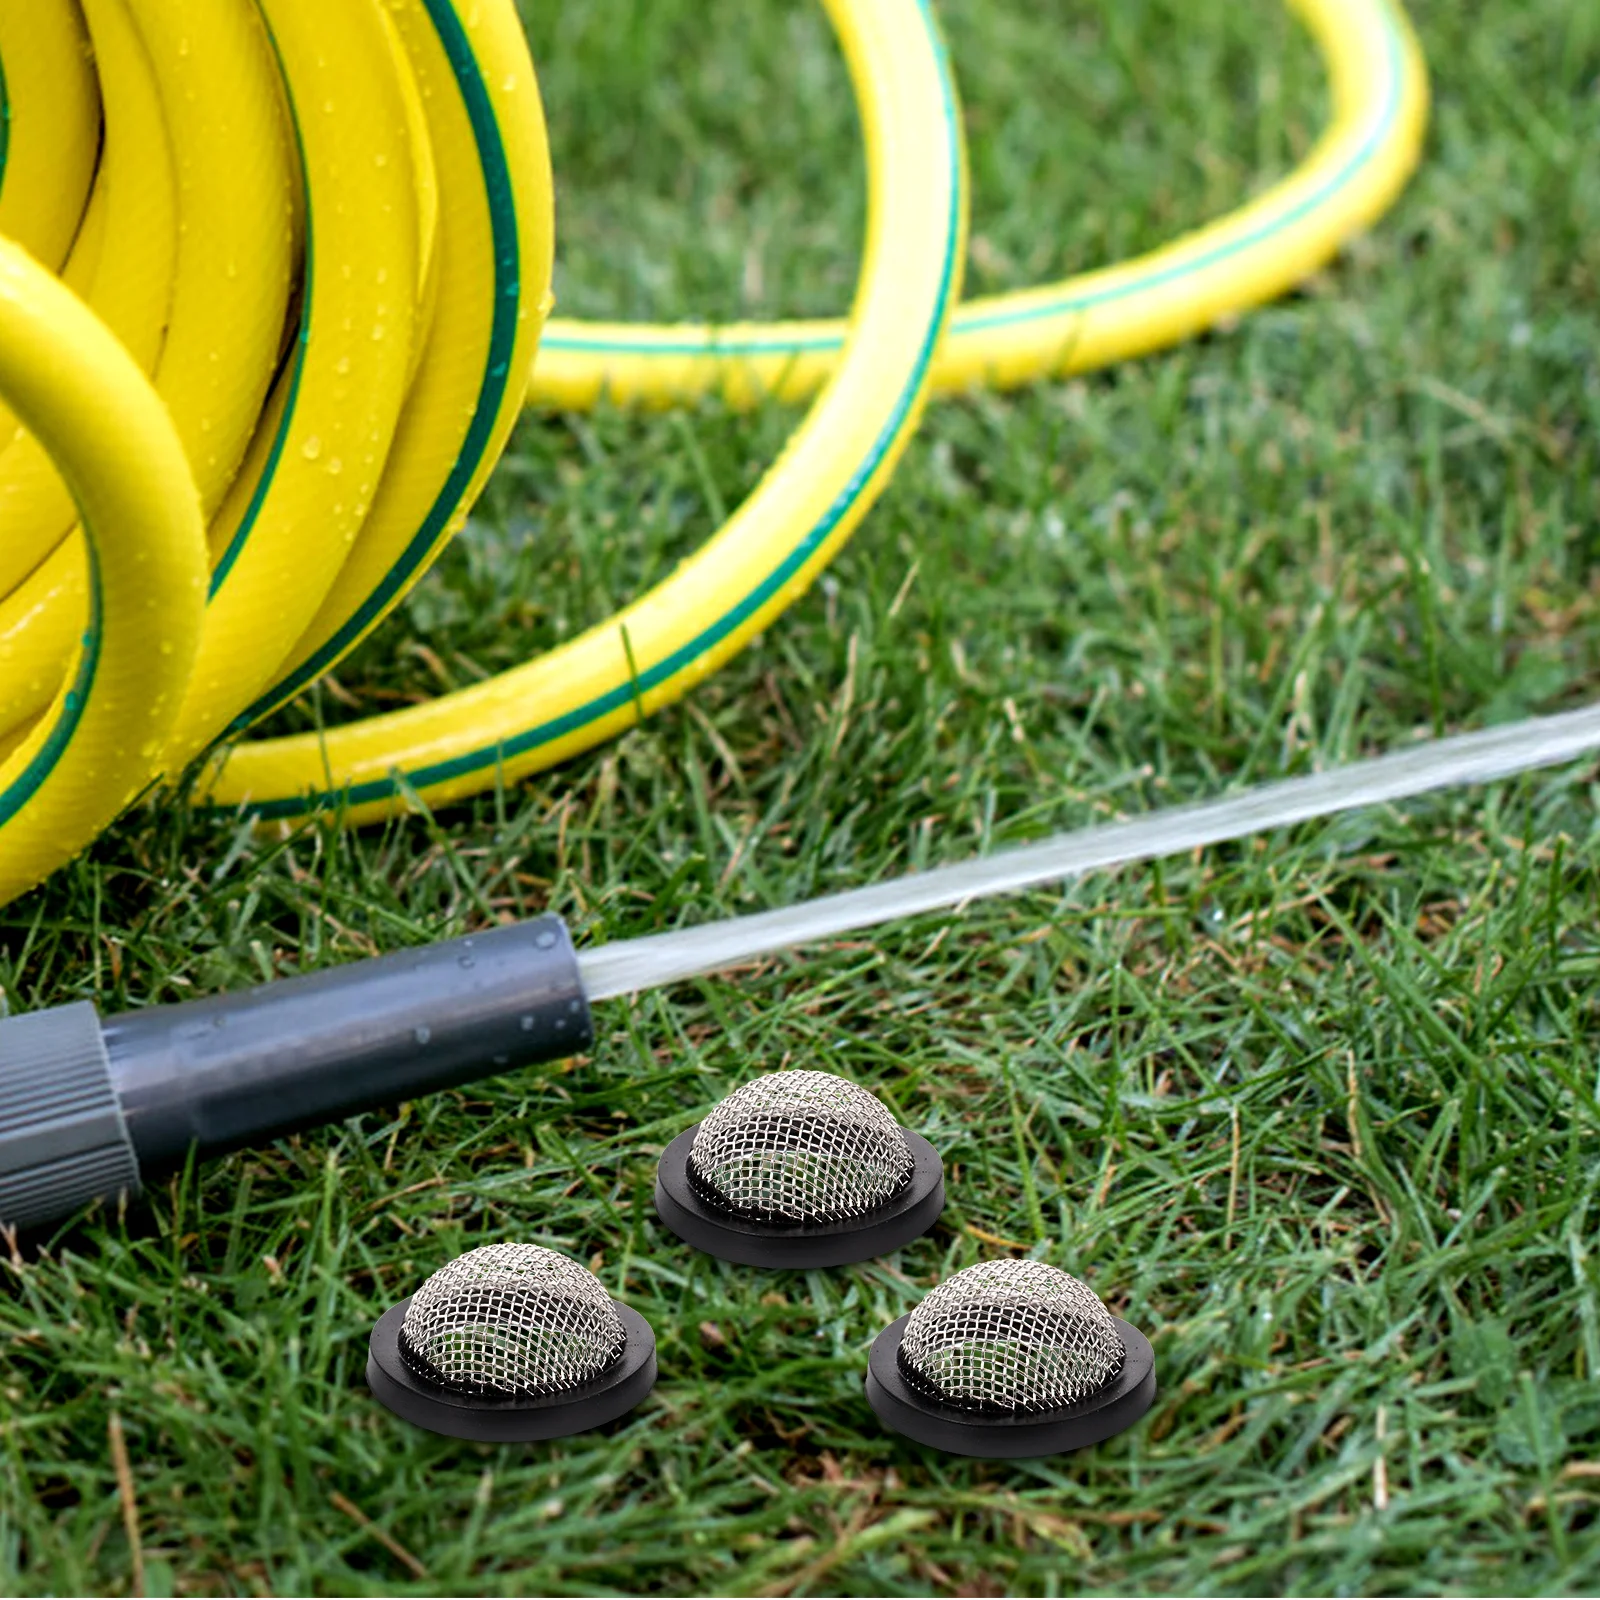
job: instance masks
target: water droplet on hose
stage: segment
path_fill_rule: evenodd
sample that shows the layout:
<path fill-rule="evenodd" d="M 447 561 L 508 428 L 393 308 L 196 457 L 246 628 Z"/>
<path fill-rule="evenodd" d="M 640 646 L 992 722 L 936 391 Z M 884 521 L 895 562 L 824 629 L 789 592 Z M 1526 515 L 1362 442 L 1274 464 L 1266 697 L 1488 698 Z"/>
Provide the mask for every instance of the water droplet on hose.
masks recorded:
<path fill-rule="evenodd" d="M 307 461 L 315 461 L 321 456 L 322 444 L 319 436 L 312 436 L 307 438 L 302 447 L 302 454 Z"/>
<path fill-rule="evenodd" d="M 428 1044 L 431 1038 L 431 1030 L 426 1026 L 417 1026 L 414 1030 L 414 1038 L 419 1045 L 424 1045 Z"/>

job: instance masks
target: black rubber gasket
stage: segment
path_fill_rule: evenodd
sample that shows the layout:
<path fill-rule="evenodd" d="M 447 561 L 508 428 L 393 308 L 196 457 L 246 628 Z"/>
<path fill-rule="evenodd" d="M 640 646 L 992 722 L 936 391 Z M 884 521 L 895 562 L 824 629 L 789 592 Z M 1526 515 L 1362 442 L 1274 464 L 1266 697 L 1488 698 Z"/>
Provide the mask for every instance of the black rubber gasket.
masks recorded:
<path fill-rule="evenodd" d="M 655 1207 L 660 1220 L 675 1234 L 696 1249 L 727 1261 L 767 1269 L 804 1269 L 833 1267 L 880 1257 L 927 1233 L 943 1211 L 945 1200 L 942 1158 L 929 1142 L 913 1131 L 902 1129 L 915 1161 L 910 1180 L 899 1194 L 872 1212 L 839 1222 L 814 1225 L 757 1222 L 714 1208 L 698 1195 L 689 1182 L 688 1160 L 698 1123 L 672 1140 L 660 1159 L 655 1187 Z"/>
<path fill-rule="evenodd" d="M 948 1453 L 992 1459 L 1039 1457 L 1079 1449 L 1102 1441 L 1129 1428 L 1147 1412 L 1157 1392 L 1152 1348 L 1144 1335 L 1121 1318 L 1113 1318 L 1125 1349 L 1124 1367 L 1099 1391 L 1078 1404 L 1046 1411 L 1009 1414 L 987 1414 L 938 1403 L 914 1391 L 901 1376 L 897 1356 L 908 1317 L 901 1317 L 884 1329 L 872 1344 L 865 1384 L 868 1402 L 883 1424 L 913 1440 Z"/>
<path fill-rule="evenodd" d="M 654 1332 L 641 1315 L 621 1302 L 613 1301 L 623 1325 L 626 1343 L 608 1371 L 588 1384 L 561 1393 L 542 1397 L 496 1400 L 456 1394 L 425 1384 L 402 1362 L 398 1339 L 410 1296 L 381 1316 L 370 1337 L 366 1381 L 375 1399 L 404 1420 L 439 1434 L 483 1442 L 528 1442 L 562 1437 L 595 1428 L 634 1409 L 653 1389 L 657 1373 Z"/>

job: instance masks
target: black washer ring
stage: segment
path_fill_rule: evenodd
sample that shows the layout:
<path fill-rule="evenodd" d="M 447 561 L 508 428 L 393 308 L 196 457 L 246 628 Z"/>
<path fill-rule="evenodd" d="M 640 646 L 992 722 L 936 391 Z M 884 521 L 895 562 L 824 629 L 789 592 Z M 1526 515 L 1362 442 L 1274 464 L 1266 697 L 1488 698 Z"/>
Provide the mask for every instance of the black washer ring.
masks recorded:
<path fill-rule="evenodd" d="M 948 1453 L 992 1459 L 1039 1457 L 1084 1448 L 1128 1429 L 1148 1411 L 1157 1391 L 1152 1348 L 1144 1335 L 1121 1318 L 1113 1318 L 1126 1351 L 1122 1369 L 1099 1392 L 1074 1405 L 1046 1411 L 996 1415 L 941 1404 L 916 1392 L 902 1379 L 897 1356 L 909 1316 L 903 1316 L 884 1329 L 872 1344 L 865 1383 L 867 1399 L 882 1423 L 913 1440 Z"/>
<path fill-rule="evenodd" d="M 629 1412 L 649 1394 L 657 1378 L 653 1329 L 637 1311 L 613 1299 L 625 1332 L 624 1348 L 610 1369 L 590 1383 L 554 1395 L 502 1400 L 455 1394 L 425 1385 L 404 1365 L 399 1352 L 399 1334 L 411 1296 L 382 1315 L 371 1334 L 366 1380 L 374 1398 L 402 1419 L 436 1433 L 483 1442 L 528 1442 L 562 1437 L 595 1428 Z"/>
<path fill-rule="evenodd" d="M 834 1267 L 883 1256 L 927 1233 L 943 1211 L 945 1200 L 942 1157 L 926 1139 L 911 1130 L 901 1129 L 915 1159 L 911 1178 L 903 1191 L 884 1205 L 860 1217 L 820 1225 L 761 1223 L 720 1211 L 703 1200 L 689 1184 L 688 1160 L 698 1123 L 674 1138 L 660 1158 L 655 1189 L 655 1207 L 660 1220 L 675 1234 L 696 1249 L 731 1262 L 768 1269 L 805 1269 Z"/>

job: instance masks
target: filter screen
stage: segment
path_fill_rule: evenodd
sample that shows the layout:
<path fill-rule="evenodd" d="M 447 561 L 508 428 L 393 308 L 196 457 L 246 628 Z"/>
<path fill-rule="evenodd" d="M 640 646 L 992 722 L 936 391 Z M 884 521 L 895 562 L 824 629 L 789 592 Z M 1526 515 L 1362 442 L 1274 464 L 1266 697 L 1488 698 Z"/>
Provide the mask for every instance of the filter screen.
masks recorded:
<path fill-rule="evenodd" d="M 399 1339 L 400 1355 L 408 1369 L 427 1381 L 458 1393 L 510 1398 L 558 1394 L 599 1378 L 623 1350 L 626 1335 L 615 1305 L 599 1280 L 577 1263 L 542 1246 L 509 1243 L 479 1247 L 459 1257 L 429 1277 L 408 1306 Z"/>
<path fill-rule="evenodd" d="M 957 1273 L 929 1293 L 908 1318 L 898 1352 L 898 1369 L 909 1386 L 932 1399 L 967 1409 L 992 1412 L 1036 1412 L 1076 1404 L 1098 1391 L 1123 1368 L 1124 1346 L 1110 1313 L 1091 1289 L 1072 1275 L 1039 1261 L 1007 1259 L 981 1263 Z"/>
<path fill-rule="evenodd" d="M 763 1220 L 813 1224 L 835 1222 L 864 1215 L 894 1198 L 910 1180 L 915 1160 L 902 1130 L 892 1113 L 873 1094 L 837 1076 L 817 1071 L 776 1072 L 750 1081 L 717 1105 L 698 1127 L 687 1164 L 690 1184 L 704 1200 L 738 1215 Z"/>

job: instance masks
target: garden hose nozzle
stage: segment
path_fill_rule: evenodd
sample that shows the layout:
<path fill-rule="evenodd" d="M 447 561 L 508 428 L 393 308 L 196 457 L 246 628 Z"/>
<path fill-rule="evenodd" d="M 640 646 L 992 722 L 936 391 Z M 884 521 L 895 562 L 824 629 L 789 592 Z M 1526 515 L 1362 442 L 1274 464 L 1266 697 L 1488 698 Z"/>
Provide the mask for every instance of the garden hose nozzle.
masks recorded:
<path fill-rule="evenodd" d="M 56 1219 L 92 1202 L 136 1191 L 142 1178 L 180 1165 L 191 1153 L 210 1157 L 490 1074 L 582 1052 L 592 1041 L 591 1017 L 571 940 L 561 918 L 549 916 L 221 996 L 102 1018 L 87 1001 L 0 1022 L 0 1223 L 16 1228 Z"/>

